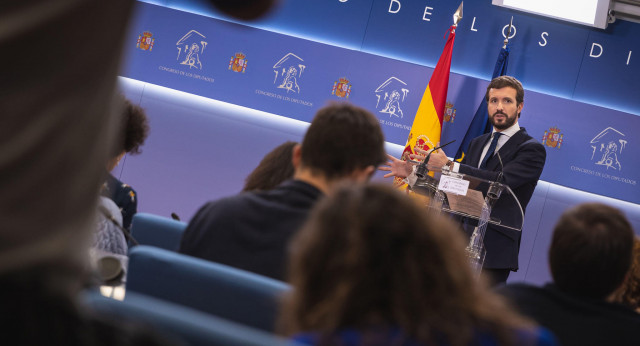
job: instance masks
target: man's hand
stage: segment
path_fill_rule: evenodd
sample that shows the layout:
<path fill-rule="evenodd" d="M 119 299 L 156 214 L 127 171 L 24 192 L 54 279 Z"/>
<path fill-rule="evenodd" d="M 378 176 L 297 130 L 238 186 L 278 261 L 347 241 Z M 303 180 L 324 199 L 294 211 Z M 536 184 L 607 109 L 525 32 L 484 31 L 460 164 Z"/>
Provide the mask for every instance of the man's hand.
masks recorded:
<path fill-rule="evenodd" d="M 422 158 L 420 161 L 425 157 L 430 154 L 427 164 L 433 167 L 441 167 L 448 163 L 449 159 L 441 148 L 435 151 L 429 150 L 427 151 L 415 148 L 416 152 L 424 156 Z"/>
<path fill-rule="evenodd" d="M 441 167 L 448 163 L 449 159 L 448 158 L 442 149 L 438 149 L 438 150 L 431 152 L 431 156 L 429 158 L 428 164 L 434 167 Z"/>
<path fill-rule="evenodd" d="M 412 168 L 413 164 L 411 162 L 407 161 L 400 160 L 392 156 L 387 154 L 389 161 L 384 165 L 379 167 L 378 169 L 383 171 L 387 171 L 390 173 L 385 174 L 383 178 L 386 178 L 394 176 L 403 179 L 410 175 L 413 169 Z"/>

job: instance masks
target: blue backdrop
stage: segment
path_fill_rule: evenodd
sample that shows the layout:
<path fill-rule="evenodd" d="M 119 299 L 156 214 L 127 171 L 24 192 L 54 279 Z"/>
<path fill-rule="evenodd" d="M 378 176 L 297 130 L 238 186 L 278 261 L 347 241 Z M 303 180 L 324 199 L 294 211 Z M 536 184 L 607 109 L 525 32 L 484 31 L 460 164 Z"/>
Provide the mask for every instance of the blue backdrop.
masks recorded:
<path fill-rule="evenodd" d="M 330 45 L 222 20 L 140 2 L 130 32 L 123 76 L 304 121 L 310 121 L 316 110 L 332 100 L 347 100 L 366 108 L 378 116 L 388 141 L 403 145 L 432 69 L 442 50 L 445 33 L 457 4 L 446 1 L 432 1 L 429 9 L 423 2 L 393 1 L 346 2 L 313 0 L 303 2 L 287 2 L 270 17 L 256 24 L 274 30 L 285 32 L 299 25 L 301 35 L 311 39 L 323 32 L 323 40 L 335 42 Z M 603 31 L 522 14 L 477 1 L 465 3 L 465 16 L 457 31 L 452 67 L 448 99 L 448 115 L 443 131 L 443 141 L 461 139 L 482 97 L 502 40 L 501 30 L 513 13 L 516 26 L 508 73 L 521 79 L 526 87 L 525 105 L 520 124 L 547 146 L 548 157 L 542 179 L 566 186 L 639 203 L 640 164 L 632 158 L 638 157 L 639 143 L 632 138 L 640 128 L 640 96 L 640 71 L 632 53 L 638 46 L 639 26 L 624 22 L 618 23 Z M 456 150 L 455 146 L 446 152 L 452 156 Z"/>

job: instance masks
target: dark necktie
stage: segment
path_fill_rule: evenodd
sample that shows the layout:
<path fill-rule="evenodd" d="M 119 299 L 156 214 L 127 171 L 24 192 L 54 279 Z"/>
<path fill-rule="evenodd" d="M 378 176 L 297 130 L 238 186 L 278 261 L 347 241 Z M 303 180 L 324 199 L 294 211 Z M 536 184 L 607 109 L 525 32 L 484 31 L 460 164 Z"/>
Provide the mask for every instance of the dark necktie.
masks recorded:
<path fill-rule="evenodd" d="M 494 153 L 498 142 L 499 137 L 502 135 L 500 132 L 496 132 L 493 134 L 493 138 L 491 142 L 487 152 L 481 163 L 479 167 L 481 169 L 485 169 L 488 161 Z"/>

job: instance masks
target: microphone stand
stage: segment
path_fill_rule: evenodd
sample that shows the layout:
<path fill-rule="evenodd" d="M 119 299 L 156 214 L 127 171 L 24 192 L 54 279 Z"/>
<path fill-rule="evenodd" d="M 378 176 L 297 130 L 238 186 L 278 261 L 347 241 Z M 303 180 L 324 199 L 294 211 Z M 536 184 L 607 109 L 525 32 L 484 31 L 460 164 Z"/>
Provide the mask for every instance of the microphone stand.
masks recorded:
<path fill-rule="evenodd" d="M 503 178 L 503 164 L 499 152 L 496 152 L 500 165 L 501 169 L 495 181 L 491 183 L 487 192 L 487 197 L 490 204 L 492 207 L 495 202 L 500 196 L 504 188 L 503 184 L 501 182 Z"/>
<path fill-rule="evenodd" d="M 457 140 L 453 140 L 443 145 L 437 147 L 430 151 L 423 161 L 419 165 L 416 170 L 416 176 L 420 179 L 425 179 L 429 171 L 428 172 L 427 164 L 429 160 L 430 156 L 433 152 L 442 148 L 456 141 Z"/>
<path fill-rule="evenodd" d="M 433 178 L 428 175 L 429 170 L 428 170 L 427 166 L 430 156 L 433 152 L 442 148 L 456 141 L 454 140 L 442 145 L 435 148 L 430 151 L 422 162 L 417 167 L 415 172 L 417 179 L 412 189 L 415 192 L 429 197 L 433 197 L 437 190 L 437 182 Z"/>

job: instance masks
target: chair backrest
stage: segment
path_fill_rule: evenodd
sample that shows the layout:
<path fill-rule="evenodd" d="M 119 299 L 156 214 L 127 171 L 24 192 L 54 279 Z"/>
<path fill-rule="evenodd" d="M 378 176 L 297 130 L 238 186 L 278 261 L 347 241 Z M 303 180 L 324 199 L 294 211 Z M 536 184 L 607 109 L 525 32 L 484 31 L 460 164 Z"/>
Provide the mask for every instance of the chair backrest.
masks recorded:
<path fill-rule="evenodd" d="M 129 256 L 129 269 L 127 277 L 127 297 L 129 292 L 137 292 L 183 305 L 230 320 L 267 331 L 274 331 L 279 299 L 289 288 L 288 284 L 253 273 L 216 263 L 157 248 L 146 246 L 138 246 L 131 250 Z"/>
<path fill-rule="evenodd" d="M 185 307 L 131 292 L 127 292 L 125 302 L 101 296 L 98 292 L 91 292 L 85 292 L 81 298 L 82 302 L 95 312 L 108 318 L 124 319 L 126 323 L 138 323 L 150 326 L 157 330 L 160 334 L 170 337 L 187 345 L 225 345 L 282 346 L 286 344 L 283 340 L 271 334 L 238 324 Z"/>
<path fill-rule="evenodd" d="M 182 235 L 187 226 L 185 222 L 178 221 L 168 218 L 146 213 L 138 213 L 133 216 L 131 230 L 132 236 L 142 245 L 149 245 L 173 251 L 177 251 L 179 247 Z"/>

